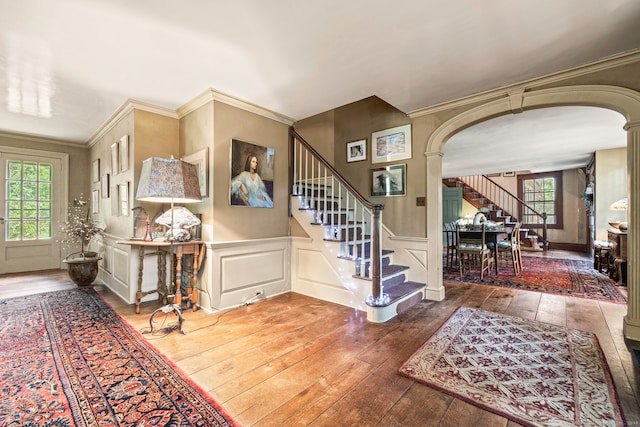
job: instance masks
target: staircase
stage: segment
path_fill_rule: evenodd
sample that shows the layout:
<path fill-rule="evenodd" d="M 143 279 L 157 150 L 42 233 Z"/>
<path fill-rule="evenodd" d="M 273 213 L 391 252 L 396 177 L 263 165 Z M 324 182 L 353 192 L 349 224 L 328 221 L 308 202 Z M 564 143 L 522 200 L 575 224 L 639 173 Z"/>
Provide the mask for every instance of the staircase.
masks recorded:
<path fill-rule="evenodd" d="M 367 320 L 374 322 L 384 322 L 420 302 L 425 297 L 426 263 L 426 239 L 404 238 L 396 236 L 382 224 L 382 211 L 384 206 L 371 203 L 360 194 L 292 128 L 290 132 L 291 152 L 291 215 L 312 239 L 310 245 L 300 250 L 294 261 L 305 265 L 306 274 L 294 277 L 292 286 L 309 295 L 367 311 Z M 311 277 L 310 270 L 327 278 Z"/>
<path fill-rule="evenodd" d="M 496 222 L 501 222 L 508 226 L 521 222 L 528 225 L 522 227 L 520 233 L 522 242 L 529 242 L 529 246 L 523 243 L 522 250 L 535 251 L 546 251 L 548 248 L 546 214 L 537 212 L 533 208 L 485 175 L 477 175 L 454 178 L 444 178 L 443 183 L 449 187 L 462 187 L 463 198 L 478 209 L 484 208 L 488 210 L 487 218 Z"/>

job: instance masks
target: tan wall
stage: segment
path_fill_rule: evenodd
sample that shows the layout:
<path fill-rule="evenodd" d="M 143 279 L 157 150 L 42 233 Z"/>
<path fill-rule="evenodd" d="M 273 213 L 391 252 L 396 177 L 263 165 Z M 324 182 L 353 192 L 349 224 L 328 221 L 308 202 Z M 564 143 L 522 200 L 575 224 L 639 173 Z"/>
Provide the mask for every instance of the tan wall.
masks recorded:
<path fill-rule="evenodd" d="M 145 111 L 134 109 L 112 124 L 98 140 L 92 145 L 90 151 L 91 160 L 100 159 L 101 180 L 105 174 L 109 174 L 110 198 L 101 198 L 101 202 L 99 218 L 105 229 L 105 233 L 122 238 L 133 237 L 134 213 L 129 209 L 129 216 L 112 215 L 112 204 L 117 204 L 118 198 L 118 185 L 129 183 L 129 203 L 130 209 L 139 206 L 144 207 L 150 217 L 154 218 L 164 207 L 165 211 L 169 207 L 151 203 L 142 203 L 135 200 L 135 196 L 143 160 L 151 156 L 166 157 L 173 155 L 178 156 L 178 121 L 173 118 L 160 115 Z M 129 153 L 129 168 L 122 172 L 114 173 L 111 162 L 111 145 L 119 142 L 124 135 L 128 135 Z M 100 190 L 101 182 L 91 183 L 92 190 Z"/>
<path fill-rule="evenodd" d="M 208 166 L 208 172 L 207 176 L 208 184 L 207 188 L 208 192 L 208 196 L 203 195 L 203 199 L 200 203 L 190 204 L 188 208 L 194 212 L 202 215 L 202 240 L 207 241 L 213 241 L 213 227 L 214 221 L 213 200 L 214 194 L 213 190 L 214 186 L 215 169 L 211 168 L 213 164 L 214 119 L 213 100 L 186 115 L 180 119 L 180 151 L 182 156 L 187 155 L 207 148 Z"/>
<path fill-rule="evenodd" d="M 295 129 L 321 156 L 329 161 L 334 158 L 335 146 L 335 139 L 334 130 L 335 126 L 334 119 L 335 114 L 334 109 L 326 112 L 304 119 L 295 123 Z"/>
<path fill-rule="evenodd" d="M 608 209 L 610 205 L 620 199 L 627 196 L 628 192 L 627 163 L 627 152 L 626 148 L 618 148 L 620 149 L 602 150 L 596 152 L 595 169 L 595 190 L 594 195 L 596 240 L 607 240 L 607 229 L 611 228 L 607 223 L 611 221 L 627 221 L 627 211 L 612 211 Z"/>
<path fill-rule="evenodd" d="M 378 203 L 384 203 L 383 222 L 392 232 L 402 235 L 418 235 L 422 218 L 407 220 L 414 212 L 416 197 L 424 194 L 424 185 L 420 186 L 418 182 L 424 183 L 423 166 L 424 158 L 419 152 L 413 151 L 411 159 L 387 163 L 371 164 L 371 133 L 378 131 L 410 123 L 409 116 L 382 100 L 374 96 L 332 110 L 295 123 L 295 128 L 317 151 L 331 162 L 338 172 L 368 200 Z M 371 197 L 371 169 L 389 165 L 407 163 L 407 180 L 413 180 L 414 185 L 407 185 L 407 195 L 399 197 Z M 347 143 L 363 139 L 367 140 L 367 160 L 347 163 L 346 158 L 346 149 Z M 415 178 L 416 174 L 422 175 L 420 181 Z M 326 146 L 332 145 L 333 151 Z M 420 208 L 422 212 L 424 218 L 424 208 Z"/>
<path fill-rule="evenodd" d="M 214 101 L 213 186 L 213 210 L 215 214 L 211 240 L 217 242 L 287 236 L 289 235 L 289 224 L 288 207 L 290 191 L 288 187 L 288 126 L 284 124 L 221 102 Z M 236 139 L 275 150 L 273 208 L 255 208 L 230 205 L 229 193 L 230 177 L 230 148 L 232 139 Z"/>
<path fill-rule="evenodd" d="M 91 169 L 91 163 L 89 159 L 89 150 L 84 146 L 79 146 L 61 141 L 49 141 L 42 139 L 19 136 L 14 136 L 6 134 L 0 134 L 0 146 L 7 146 L 16 147 L 34 150 L 40 150 L 61 153 L 67 153 L 69 156 L 69 181 L 68 185 L 69 197 L 69 201 L 83 193 L 85 198 L 89 198 L 91 191 L 91 181 L 90 177 Z"/>

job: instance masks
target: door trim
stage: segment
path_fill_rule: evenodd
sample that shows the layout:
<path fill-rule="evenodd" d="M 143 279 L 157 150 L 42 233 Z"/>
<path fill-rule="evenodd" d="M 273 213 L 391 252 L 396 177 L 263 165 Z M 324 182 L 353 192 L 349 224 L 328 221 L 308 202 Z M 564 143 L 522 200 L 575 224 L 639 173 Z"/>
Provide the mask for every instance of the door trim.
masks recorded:
<path fill-rule="evenodd" d="M 11 146 L 6 146 L 0 145 L 0 153 L 10 155 L 34 156 L 43 157 L 47 157 L 55 159 L 59 161 L 61 166 L 60 175 L 60 182 L 53 187 L 54 194 L 60 194 L 57 216 L 62 221 L 66 220 L 66 209 L 68 205 L 69 189 L 68 190 L 69 176 L 69 153 L 57 152 L 24 148 Z M 52 238 L 58 239 L 58 232 L 56 227 L 53 228 Z M 65 269 L 64 264 L 60 256 L 59 269 Z"/>

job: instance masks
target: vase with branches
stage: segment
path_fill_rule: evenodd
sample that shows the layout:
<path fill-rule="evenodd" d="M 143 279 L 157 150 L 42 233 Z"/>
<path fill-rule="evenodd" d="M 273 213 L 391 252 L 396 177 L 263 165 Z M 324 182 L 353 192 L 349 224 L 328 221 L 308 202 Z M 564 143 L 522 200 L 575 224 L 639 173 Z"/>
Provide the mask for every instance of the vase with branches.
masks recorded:
<path fill-rule="evenodd" d="M 80 258 L 92 258 L 96 257 L 96 253 L 87 251 L 90 242 L 102 233 L 103 229 L 94 222 L 89 209 L 89 203 L 81 194 L 80 197 L 74 200 L 70 203 L 67 215 L 67 220 L 59 225 L 59 232 L 62 237 L 59 241 L 63 250 L 72 251 L 80 249 L 80 251 L 69 254 L 66 259 L 76 255 Z"/>

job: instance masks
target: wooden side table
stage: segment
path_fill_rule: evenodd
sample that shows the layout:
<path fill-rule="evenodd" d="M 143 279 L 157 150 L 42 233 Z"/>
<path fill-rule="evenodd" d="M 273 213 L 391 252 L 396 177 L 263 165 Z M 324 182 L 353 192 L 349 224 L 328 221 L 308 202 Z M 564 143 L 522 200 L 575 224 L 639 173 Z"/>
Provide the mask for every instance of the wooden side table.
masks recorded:
<path fill-rule="evenodd" d="M 618 284 L 623 284 L 626 280 L 627 246 L 627 233 L 616 230 L 608 230 L 608 237 L 610 249 L 611 264 L 610 277 L 614 280 L 618 282 Z"/>
<path fill-rule="evenodd" d="M 192 310 L 195 311 L 198 297 L 197 292 L 197 272 L 202 262 L 204 254 L 204 242 L 200 241 L 178 242 L 134 240 L 123 240 L 116 243 L 138 247 L 138 255 L 139 259 L 138 276 L 136 296 L 136 313 L 140 313 L 140 307 L 141 299 L 145 296 L 157 292 L 164 305 L 167 304 L 168 289 L 166 282 L 166 254 L 175 255 L 175 264 L 172 263 L 172 278 L 175 278 L 176 284 L 176 296 L 175 303 L 180 306 L 182 298 L 181 291 L 182 263 L 182 256 L 192 254 L 194 259 L 193 264 L 188 271 L 187 285 L 188 299 L 192 306 Z M 145 250 L 150 247 L 156 249 L 157 253 L 158 279 L 156 290 L 146 291 L 142 292 L 144 262 Z"/>
<path fill-rule="evenodd" d="M 193 264 L 187 267 L 187 281 L 186 285 L 187 293 L 187 300 L 191 305 L 192 310 L 195 311 L 198 299 L 197 286 L 197 273 L 204 257 L 204 244 L 200 241 L 193 242 L 181 242 L 178 245 L 174 244 L 173 251 L 176 257 L 175 275 L 175 282 L 176 286 L 175 293 L 175 303 L 180 306 L 182 302 L 182 294 L 181 290 L 182 282 L 182 259 L 184 255 L 193 255 Z"/>

